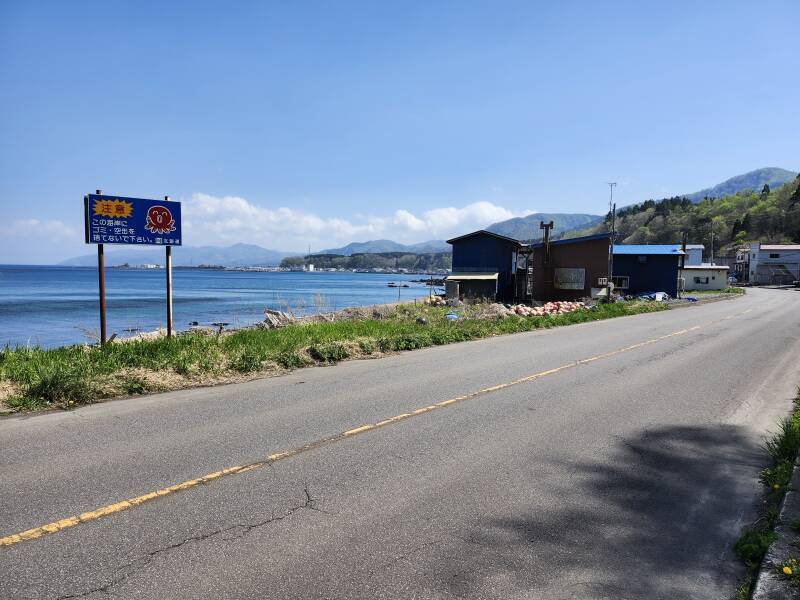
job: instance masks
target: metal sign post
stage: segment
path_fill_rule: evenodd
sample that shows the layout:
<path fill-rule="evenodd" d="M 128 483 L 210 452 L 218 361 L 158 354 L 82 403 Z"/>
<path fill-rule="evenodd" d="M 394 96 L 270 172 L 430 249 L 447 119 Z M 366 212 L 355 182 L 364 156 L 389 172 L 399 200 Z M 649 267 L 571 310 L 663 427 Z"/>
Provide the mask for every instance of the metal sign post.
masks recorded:
<path fill-rule="evenodd" d="M 166 289 L 167 299 L 166 311 L 167 317 L 167 337 L 171 339 L 173 332 L 173 313 L 172 290 L 172 246 L 168 245 L 165 250 Z M 165 202 L 169 202 L 169 196 L 164 197 Z"/>
<path fill-rule="evenodd" d="M 100 325 L 100 342 L 101 346 L 105 345 L 107 340 L 106 315 L 105 289 L 104 266 L 104 246 L 102 243 L 97 245 L 98 253 L 98 273 L 99 295 Z M 102 190 L 98 189 L 95 194 L 102 195 Z M 88 204 L 88 195 L 85 200 Z"/>
<path fill-rule="evenodd" d="M 89 244 L 98 244 L 98 275 L 101 325 L 100 342 L 102 346 L 107 343 L 105 288 L 104 269 L 104 244 L 147 245 L 164 246 L 166 255 L 167 319 L 167 337 L 173 336 L 172 268 L 172 246 L 182 245 L 181 220 L 181 204 L 177 202 L 170 202 L 168 195 L 162 200 L 142 199 L 103 195 L 101 190 L 96 190 L 96 194 L 90 194 L 84 197 L 85 229 L 85 241 Z"/>

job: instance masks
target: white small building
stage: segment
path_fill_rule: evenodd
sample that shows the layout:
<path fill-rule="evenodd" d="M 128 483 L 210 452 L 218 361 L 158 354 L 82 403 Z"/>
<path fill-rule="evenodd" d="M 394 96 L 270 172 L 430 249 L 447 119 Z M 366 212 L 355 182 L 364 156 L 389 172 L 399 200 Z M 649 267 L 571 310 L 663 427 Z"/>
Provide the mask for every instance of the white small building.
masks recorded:
<path fill-rule="evenodd" d="M 684 264 L 688 266 L 698 266 L 702 264 L 704 248 L 704 244 L 687 244 L 685 248 L 686 254 L 684 260 Z"/>
<path fill-rule="evenodd" d="M 725 289 L 728 285 L 728 275 L 729 267 L 707 264 L 699 265 L 686 265 L 681 269 L 680 276 L 682 281 L 684 291 L 718 290 Z"/>
<path fill-rule="evenodd" d="M 748 246 L 738 249 L 736 257 L 736 276 L 740 282 L 748 282 L 752 284 L 789 284 L 800 279 L 800 244 L 762 244 L 758 242 L 751 242 Z"/>

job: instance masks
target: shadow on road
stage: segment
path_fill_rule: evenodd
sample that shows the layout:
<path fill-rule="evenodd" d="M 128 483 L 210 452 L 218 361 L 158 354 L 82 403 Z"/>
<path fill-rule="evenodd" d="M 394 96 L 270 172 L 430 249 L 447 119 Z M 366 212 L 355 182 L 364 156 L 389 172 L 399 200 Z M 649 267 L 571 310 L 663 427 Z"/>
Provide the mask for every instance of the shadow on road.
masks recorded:
<path fill-rule="evenodd" d="M 562 488 L 563 503 L 544 512 L 514 515 L 484 523 L 466 541 L 458 572 L 450 574 L 449 584 L 452 595 L 486 595 L 488 586 L 497 587 L 497 564 L 509 596 L 570 599 L 597 598 L 629 599 L 728 598 L 745 572 L 733 556 L 731 547 L 744 523 L 753 519 L 759 491 L 754 479 L 766 461 L 758 441 L 746 436 L 742 428 L 728 427 L 671 427 L 648 430 L 634 439 L 620 439 L 610 454 L 593 462 L 561 464 L 575 474 Z M 542 483 L 531 481 L 533 489 Z"/>

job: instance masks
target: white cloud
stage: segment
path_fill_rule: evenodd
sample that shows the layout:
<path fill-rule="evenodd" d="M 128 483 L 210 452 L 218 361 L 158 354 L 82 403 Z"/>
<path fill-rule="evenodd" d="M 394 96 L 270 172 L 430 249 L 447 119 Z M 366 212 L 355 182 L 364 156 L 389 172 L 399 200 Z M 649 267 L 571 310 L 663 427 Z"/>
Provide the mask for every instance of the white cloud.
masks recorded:
<path fill-rule="evenodd" d="M 425 231 L 427 227 L 426 223 L 408 211 L 401 209 L 396 211 L 393 220 L 393 224 L 404 228 L 410 231 L 417 232 Z"/>
<path fill-rule="evenodd" d="M 406 209 L 397 209 L 391 217 L 376 215 L 357 215 L 350 219 L 341 217 L 325 218 L 315 214 L 286 207 L 272 208 L 258 206 L 244 198 L 232 196 L 219 197 L 198 192 L 182 204 L 186 243 L 197 245 L 243 242 L 256 243 L 269 248 L 301 250 L 310 244 L 317 249 L 355 241 L 383 238 L 409 243 L 450 236 L 485 227 L 495 222 L 531 213 L 516 213 L 483 200 L 460 207 L 434 208 L 417 215 Z"/>
<path fill-rule="evenodd" d="M 388 214 L 356 214 L 351 216 L 323 217 L 313 213 L 286 207 L 274 208 L 259 206 L 244 198 L 232 196 L 219 197 L 197 192 L 182 203 L 182 212 L 185 244 L 194 246 L 205 245 L 228 245 L 240 242 L 257 244 L 268 248 L 292 251 L 304 251 L 310 244 L 315 251 L 352 242 L 386 238 L 405 243 L 442 239 L 485 227 L 492 223 L 528 213 L 517 213 L 485 201 L 475 202 L 462 207 L 438 207 L 416 214 L 406 209 L 398 209 Z M 31 218 L 14 221 L 10 226 L 0 228 L 0 236 L 9 239 L 36 236 L 51 252 L 54 245 L 75 245 L 75 253 L 79 252 L 84 232 L 59 220 L 43 220 Z"/>
<path fill-rule="evenodd" d="M 413 231 L 426 231 L 431 235 L 438 235 L 465 232 L 469 230 L 483 228 L 493 223 L 530 213 L 516 214 L 509 210 L 486 201 L 480 201 L 468 205 L 462 208 L 450 207 L 432 209 L 423 213 L 422 218 L 417 217 L 405 210 L 398 210 L 395 214 L 395 223 L 404 225 Z"/>
<path fill-rule="evenodd" d="M 272 248 L 302 249 L 306 244 L 337 243 L 341 241 L 378 235 L 385 229 L 385 220 L 372 218 L 356 223 L 340 218 L 323 218 L 313 214 L 285 207 L 273 209 L 256 206 L 243 198 L 230 196 L 220 197 L 199 193 L 194 195 L 182 205 L 185 231 L 184 239 L 191 244 L 231 243 L 237 241 L 257 243 Z"/>
<path fill-rule="evenodd" d="M 59 220 L 41 220 L 34 218 L 15 220 L 10 227 L 6 227 L 0 228 L 0 232 L 5 236 L 12 236 L 16 237 L 27 236 L 34 234 L 38 235 L 43 242 L 48 240 L 53 241 L 74 241 L 79 239 L 83 236 L 76 229 Z"/>

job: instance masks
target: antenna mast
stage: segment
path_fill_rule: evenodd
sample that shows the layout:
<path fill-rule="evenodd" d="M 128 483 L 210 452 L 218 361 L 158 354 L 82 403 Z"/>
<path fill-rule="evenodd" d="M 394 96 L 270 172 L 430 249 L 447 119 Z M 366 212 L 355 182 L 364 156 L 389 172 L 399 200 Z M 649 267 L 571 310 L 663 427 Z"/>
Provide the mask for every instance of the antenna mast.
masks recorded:
<path fill-rule="evenodd" d="M 613 273 L 613 258 L 615 234 L 615 205 L 613 202 L 613 193 L 614 187 L 618 184 L 615 182 L 608 182 L 610 190 L 609 211 L 611 218 L 611 232 L 609 248 L 608 263 L 607 296 L 606 301 L 611 303 L 611 297 Z"/>

